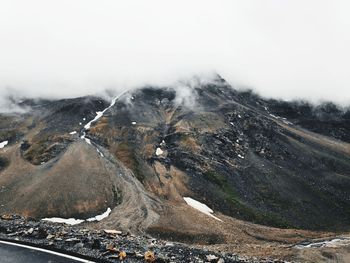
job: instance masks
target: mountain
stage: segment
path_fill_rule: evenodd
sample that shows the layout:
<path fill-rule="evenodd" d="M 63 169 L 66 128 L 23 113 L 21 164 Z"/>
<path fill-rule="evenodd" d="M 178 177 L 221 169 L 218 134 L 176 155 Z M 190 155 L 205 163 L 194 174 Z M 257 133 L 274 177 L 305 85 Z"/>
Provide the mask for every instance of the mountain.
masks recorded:
<path fill-rule="evenodd" d="M 0 114 L 0 142 L 9 141 L 0 152 L 0 214 L 14 213 L 34 218 L 71 217 L 84 219 L 103 213 L 108 207 L 113 210 L 108 217 L 93 226 L 99 228 L 116 228 L 138 233 L 145 231 L 160 237 L 191 242 L 223 243 L 232 238 L 230 232 L 236 219 L 263 225 L 281 228 L 330 231 L 350 231 L 350 110 L 341 108 L 331 103 L 314 106 L 306 102 L 288 102 L 262 98 L 250 91 L 240 91 L 233 88 L 218 76 L 214 81 L 198 83 L 190 88 L 168 87 L 145 87 L 125 92 L 111 102 L 104 99 L 92 96 L 72 99 L 54 100 L 25 100 L 18 105 L 28 109 L 24 114 Z M 189 197 L 211 208 L 218 220 L 196 210 L 185 202 L 184 197 Z"/>

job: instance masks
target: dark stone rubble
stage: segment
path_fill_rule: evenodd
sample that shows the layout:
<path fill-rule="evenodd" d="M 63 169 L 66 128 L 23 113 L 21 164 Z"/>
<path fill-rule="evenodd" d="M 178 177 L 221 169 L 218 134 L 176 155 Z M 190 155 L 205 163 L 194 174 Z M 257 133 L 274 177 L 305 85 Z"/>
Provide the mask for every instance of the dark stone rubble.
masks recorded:
<path fill-rule="evenodd" d="M 251 259 L 241 257 L 235 254 L 211 251 L 193 248 L 184 244 L 169 242 L 163 240 L 159 240 L 146 235 L 142 236 L 137 236 L 127 233 L 123 233 L 116 231 L 118 233 L 105 233 L 110 231 L 88 229 L 83 226 L 70 226 L 66 225 L 34 220 L 15 215 L 3 215 L 0 220 L 0 240 L 4 240 L 24 243 L 81 257 L 98 262 L 120 262 L 119 256 L 122 251 L 126 253 L 126 257 L 124 262 L 146 262 L 144 257 L 146 252 L 154 253 L 155 260 L 152 262 L 220 262 L 218 263 L 231 262 L 264 263 L 271 262 L 275 263 L 283 261 L 272 259 Z"/>

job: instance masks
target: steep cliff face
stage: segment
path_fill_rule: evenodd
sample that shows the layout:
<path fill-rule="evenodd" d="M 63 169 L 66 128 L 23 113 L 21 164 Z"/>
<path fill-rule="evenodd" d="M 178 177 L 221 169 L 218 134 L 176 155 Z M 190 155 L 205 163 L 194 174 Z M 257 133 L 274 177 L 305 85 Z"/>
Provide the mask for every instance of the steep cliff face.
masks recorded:
<path fill-rule="evenodd" d="M 87 217 L 100 212 L 109 207 L 114 208 L 109 218 L 99 223 L 101 227 L 105 225 L 160 232 L 175 231 L 170 224 L 175 223 L 184 229 L 189 228 L 183 213 L 189 209 L 183 198 L 188 196 L 209 206 L 220 218 L 232 217 L 272 226 L 311 229 L 349 229 L 350 215 L 350 162 L 349 111 L 342 111 L 330 103 L 316 108 L 304 103 L 294 103 L 263 99 L 249 92 L 234 90 L 221 78 L 210 83 L 203 83 L 190 89 L 147 87 L 127 92 L 111 103 L 99 98 L 89 97 L 56 101 L 27 101 L 33 110 L 21 115 L 0 116 L 0 142 L 8 139 L 9 145 L 0 150 L 0 199 L 2 203 L 0 213 L 15 212 L 40 218 L 50 216 L 75 217 Z M 205 225 L 208 219 L 200 219 L 197 223 Z M 193 228 L 187 231 L 201 232 Z M 141 228 L 134 226 L 143 222 Z"/>

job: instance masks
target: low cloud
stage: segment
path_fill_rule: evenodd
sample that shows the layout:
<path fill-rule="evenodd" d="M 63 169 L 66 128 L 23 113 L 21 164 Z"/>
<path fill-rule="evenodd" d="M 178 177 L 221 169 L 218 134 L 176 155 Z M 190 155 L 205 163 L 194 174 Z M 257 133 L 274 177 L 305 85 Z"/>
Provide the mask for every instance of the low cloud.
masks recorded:
<path fill-rule="evenodd" d="M 16 95 L 19 93 L 14 90 L 8 88 L 2 90 L 0 98 L 0 112 L 3 113 L 24 113 L 28 111 L 30 107 L 26 106 L 20 106 L 20 104 L 23 98 Z"/>
<path fill-rule="evenodd" d="M 20 97 L 60 98 L 99 94 L 107 90 L 115 93 L 142 85 L 172 85 L 180 79 L 188 79 L 195 75 L 209 75 L 216 72 L 236 86 L 248 86 L 264 96 L 287 99 L 330 100 L 344 105 L 350 103 L 350 53 L 349 49 L 350 43 L 350 19 L 348 15 L 350 5 L 347 1 L 289 0 L 285 1 L 273 0 L 261 1 L 257 0 L 239 1 L 230 0 L 214 1 L 210 0 L 176 1 L 151 0 L 147 1 L 78 0 L 74 1 L 65 0 L 55 1 L 36 0 L 30 1 L 11 0 L 0 2 L 0 104 L 8 99 L 8 90 Z"/>

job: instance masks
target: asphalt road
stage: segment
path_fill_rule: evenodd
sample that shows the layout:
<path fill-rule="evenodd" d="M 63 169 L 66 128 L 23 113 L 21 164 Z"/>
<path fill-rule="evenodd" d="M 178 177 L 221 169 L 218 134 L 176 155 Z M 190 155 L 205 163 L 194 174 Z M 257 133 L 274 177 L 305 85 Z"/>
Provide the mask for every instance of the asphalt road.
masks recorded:
<path fill-rule="evenodd" d="M 87 260 L 81 259 L 67 255 L 47 250 L 39 249 L 34 247 L 30 247 L 22 245 L 9 243 L 0 240 L 0 263 L 29 263 L 33 262 L 38 263 L 66 263 L 89 262 L 93 262 Z"/>

